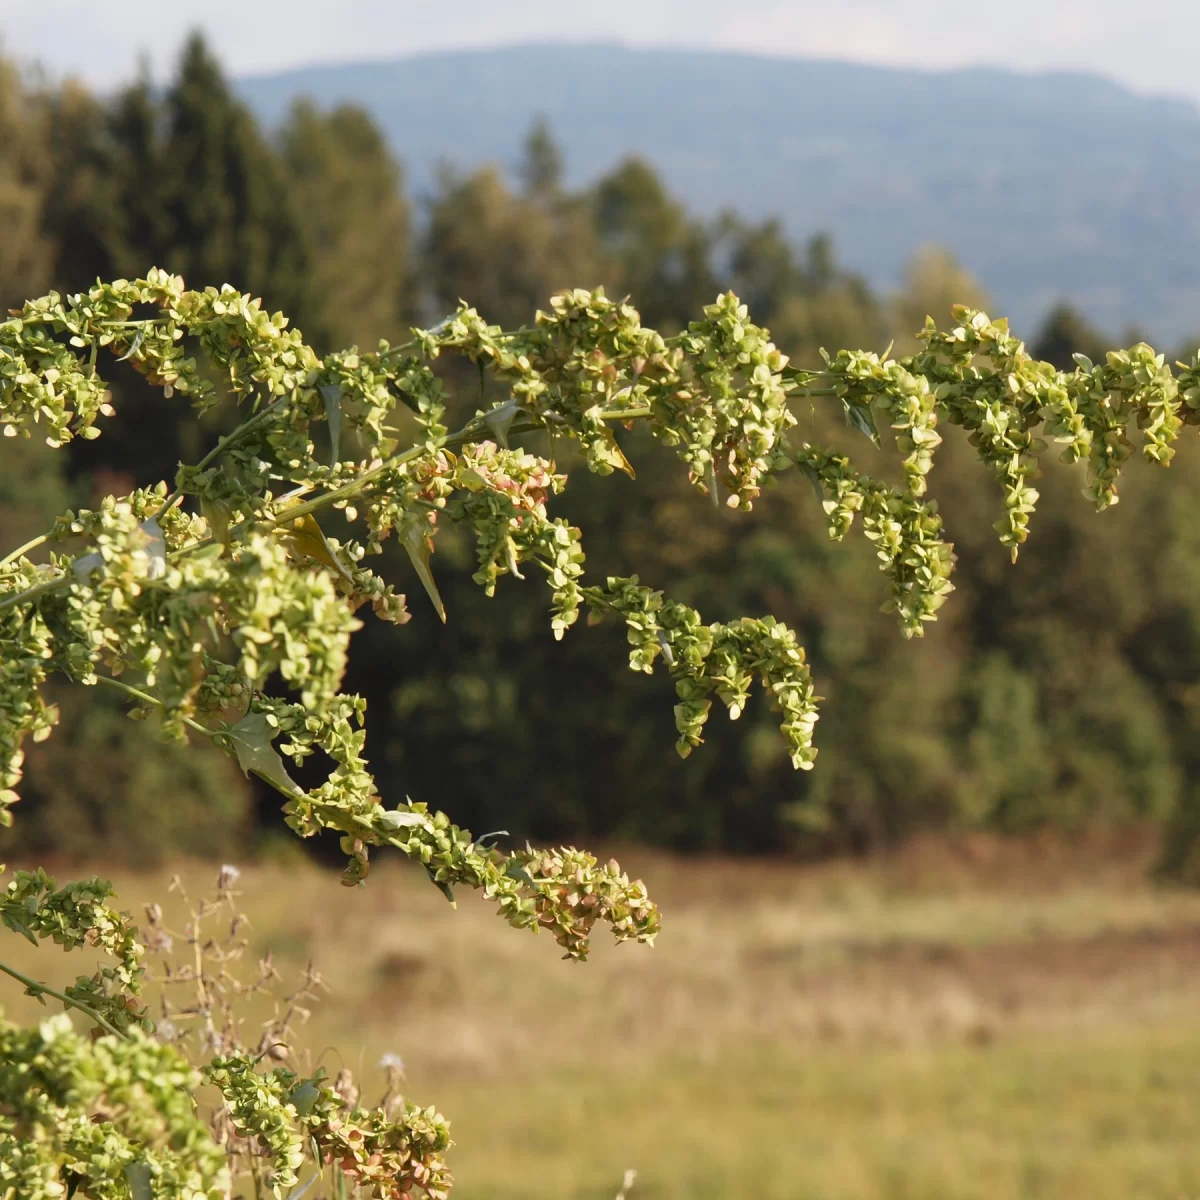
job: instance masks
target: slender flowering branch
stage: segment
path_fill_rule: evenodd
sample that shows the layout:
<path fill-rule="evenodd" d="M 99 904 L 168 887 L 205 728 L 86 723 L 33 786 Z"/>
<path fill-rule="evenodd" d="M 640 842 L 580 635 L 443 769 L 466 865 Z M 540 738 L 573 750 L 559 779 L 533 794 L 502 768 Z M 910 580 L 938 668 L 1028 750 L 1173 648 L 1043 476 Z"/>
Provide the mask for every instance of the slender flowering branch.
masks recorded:
<path fill-rule="evenodd" d="M 26 994 L 35 998 L 47 995 L 57 999 L 67 1008 L 77 1010 L 85 1015 L 107 1034 L 119 1038 L 127 1036 L 114 1026 L 98 1011 L 87 1004 L 43 982 L 35 980 L 0 961 L 0 971 L 9 976 L 24 986 Z"/>
<path fill-rule="evenodd" d="M 572 439 L 592 473 L 634 472 L 618 433 L 637 426 L 677 454 L 692 486 L 718 504 L 749 510 L 771 477 L 792 469 L 809 479 L 835 541 L 858 526 L 873 546 L 903 633 L 918 636 L 952 592 L 953 552 L 926 486 L 945 422 L 961 425 L 1001 492 L 1000 540 L 1014 556 L 1028 535 L 1040 457 L 1053 442 L 1066 461 L 1086 463 L 1089 495 L 1099 510 L 1117 502 L 1120 470 L 1135 450 L 1164 465 L 1184 424 L 1200 425 L 1200 361 L 1171 368 L 1145 343 L 1064 372 L 1032 358 L 1003 322 L 960 308 L 946 330 L 928 322 L 919 353 L 901 358 L 840 349 L 817 372 L 794 368 L 733 294 L 723 295 L 672 338 L 643 326 L 634 307 L 591 290 L 560 292 L 527 328 L 504 332 L 464 305 L 432 331 L 416 329 L 403 344 L 318 356 L 281 315 L 229 287 L 188 290 L 179 278 L 155 269 L 144 278 L 31 301 L 0 327 L 0 433 L 41 437 L 53 447 L 98 436 L 113 411 L 97 360 L 104 349 L 201 414 L 226 397 L 249 415 L 174 479 L 59 516 L 52 529 L 0 558 L 0 823 L 11 823 L 26 741 L 51 737 L 58 715 L 43 693 L 51 676 L 117 690 L 181 738 L 194 731 L 282 795 L 284 821 L 300 838 L 335 830 L 346 858 L 345 884 L 365 882 L 372 848 L 390 847 L 419 862 L 450 902 L 460 886 L 479 890 L 514 928 L 548 931 L 568 958 L 585 959 L 598 922 L 620 941 L 653 942 L 660 917 L 641 882 L 575 848 L 498 850 L 419 802 L 381 797 L 365 757 L 364 701 L 342 690 L 351 639 L 366 612 L 398 624 L 412 619 L 407 600 L 367 565 L 390 539 L 403 548 L 433 610 L 448 620 L 436 581 L 438 532 L 457 525 L 475 538 L 478 582 L 488 593 L 532 564 L 549 589 L 551 632 L 562 638 L 581 614 L 624 624 L 631 670 L 672 676 L 678 753 L 697 749 L 715 704 L 738 720 L 757 684 L 776 711 L 792 764 L 811 768 L 818 700 L 797 634 L 768 615 L 713 622 L 636 577 L 589 578 L 582 531 L 552 511 L 568 478 L 518 440 L 539 431 Z M 312 1157 L 391 1199 L 447 1196 L 446 1125 L 432 1109 L 360 1109 L 353 1084 L 300 1076 L 224 1045 L 197 1068 L 152 1039 L 139 1001 L 141 943 L 100 880 L 60 888 L 38 873 L 18 876 L 0 902 L 4 924 L 34 941 L 100 946 L 114 963 L 60 992 L 0 966 L 34 994 L 54 996 L 116 1034 L 86 1048 L 54 1024 L 30 1033 L 0 1024 L 0 1195 L 58 1196 L 64 1170 L 88 1194 L 219 1200 L 231 1191 L 227 1145 L 247 1146 L 255 1186 L 282 1197 Z M 829 403 L 877 446 L 892 438 L 904 480 L 895 486 L 860 471 L 848 455 L 798 439 L 792 401 L 800 395 Z M 131 1105 L 148 1104 L 178 1138 L 150 1145 L 146 1114 L 109 1101 L 106 1082 L 76 1104 L 23 1096 L 16 1081 L 30 1062 L 61 1080 L 107 1080 Z M 441 357 L 473 362 L 505 396 L 450 432 Z M 202 1078 L 220 1093 L 219 1140 L 200 1127 L 193 1094 Z M 332 765 L 324 781 L 305 789 L 291 770 L 319 751 Z M 318 518 L 340 509 L 351 532 L 344 542 L 327 535 Z M 392 418 L 400 405 L 411 413 L 416 436 L 402 445 Z M 28 550 L 51 546 L 49 566 L 31 564 Z M 268 694 L 278 676 L 297 698 Z"/>
<path fill-rule="evenodd" d="M 46 543 L 50 539 L 51 534 L 42 534 L 33 538 L 19 546 L 0 560 L 0 567 L 6 566 L 10 563 L 14 562 L 31 551 Z"/>

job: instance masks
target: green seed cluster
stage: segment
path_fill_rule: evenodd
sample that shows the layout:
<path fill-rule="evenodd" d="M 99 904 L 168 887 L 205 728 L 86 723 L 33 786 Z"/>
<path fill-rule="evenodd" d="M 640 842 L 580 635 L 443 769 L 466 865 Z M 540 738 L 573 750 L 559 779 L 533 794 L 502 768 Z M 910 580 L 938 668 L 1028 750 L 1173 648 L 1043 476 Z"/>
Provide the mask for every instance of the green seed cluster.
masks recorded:
<path fill-rule="evenodd" d="M 1116 502 L 1119 470 L 1135 451 L 1134 424 L 1147 459 L 1167 465 L 1183 424 L 1200 424 L 1200 359 L 1173 370 L 1144 343 L 1064 372 L 1032 358 L 1003 322 L 960 308 L 949 330 L 927 323 L 920 352 L 901 359 L 850 349 L 826 355 L 821 373 L 793 368 L 733 294 L 723 295 L 674 338 L 643 327 L 636 309 L 599 291 L 564 291 L 527 328 L 504 332 L 467 306 L 401 344 L 317 356 L 285 318 L 229 287 L 189 291 L 179 278 L 154 269 L 144 278 L 31 301 L 0 327 L 0 435 L 41 437 L 53 447 L 97 436 L 114 407 L 97 365 L 102 351 L 132 364 L 170 403 L 177 395 L 200 412 L 231 398 L 244 419 L 199 462 L 180 467 L 175 479 L 60 516 L 43 537 L 0 558 L 0 825 L 11 822 L 26 740 L 50 737 L 58 716 L 41 691 L 50 675 L 125 692 L 136 715 L 159 714 L 169 735 L 207 739 L 282 794 L 285 822 L 303 838 L 334 829 L 347 857 L 345 883 L 365 881 L 371 847 L 391 847 L 420 862 L 448 900 L 461 885 L 481 891 L 513 927 L 548 930 L 569 958 L 585 959 L 597 921 L 621 940 L 653 941 L 660 919 L 641 882 L 575 848 L 498 850 L 421 803 L 380 797 L 365 757 L 364 701 L 341 690 L 350 641 L 366 611 L 397 624 L 411 619 L 407 599 L 366 564 L 392 538 L 403 547 L 437 616 L 447 619 L 434 574 L 437 534 L 450 523 L 471 530 L 478 550 L 476 579 L 490 596 L 502 577 L 545 576 L 553 635 L 561 638 L 582 611 L 625 623 L 632 670 L 671 674 L 680 754 L 698 747 L 715 698 L 737 720 L 757 680 L 776 709 L 794 766 L 811 768 L 817 707 L 805 654 L 794 632 L 769 616 L 713 623 L 634 577 L 588 581 L 581 531 L 550 511 L 568 481 L 550 461 L 521 449 L 519 435 L 539 430 L 575 440 L 593 473 L 634 472 L 617 433 L 639 424 L 678 455 L 699 492 L 746 510 L 772 475 L 795 466 L 810 479 L 836 541 L 859 519 L 888 579 L 888 603 L 908 636 L 920 634 L 952 590 L 953 551 L 926 487 L 945 420 L 961 426 L 1004 493 L 999 538 L 1015 554 L 1028 535 L 1040 457 L 1054 441 L 1065 461 L 1087 463 L 1087 493 L 1099 510 Z M 30 1031 L 0 1024 L 0 1200 L 68 1195 L 215 1200 L 230 1190 L 228 1155 L 199 1118 L 192 1093 L 202 1079 L 218 1088 L 231 1129 L 266 1161 L 274 1194 L 284 1196 L 309 1155 L 381 1197 L 446 1196 L 447 1126 L 432 1109 L 362 1110 L 324 1082 L 229 1053 L 196 1067 L 153 1039 L 137 998 L 142 948 L 129 919 L 108 906 L 109 886 L 96 879 L 61 888 L 37 871 L 17 876 L 0 899 L 0 921 L 32 940 L 102 948 L 110 963 L 61 992 L 1 969 L 92 1018 L 108 1035 L 86 1042 L 59 1018 Z M 826 396 L 877 446 L 887 426 L 899 451 L 902 482 L 894 486 L 858 471 L 846 455 L 791 439 L 793 396 Z M 508 396 L 450 433 L 439 358 L 462 356 L 503 384 Z M 320 749 L 333 763 L 326 780 L 305 790 L 289 771 Z M 344 542 L 326 535 L 320 516 L 336 509 L 352 528 Z M 288 699 L 266 693 L 275 676 L 293 692 Z M 45 543 L 50 560 L 38 564 L 25 552 Z"/>

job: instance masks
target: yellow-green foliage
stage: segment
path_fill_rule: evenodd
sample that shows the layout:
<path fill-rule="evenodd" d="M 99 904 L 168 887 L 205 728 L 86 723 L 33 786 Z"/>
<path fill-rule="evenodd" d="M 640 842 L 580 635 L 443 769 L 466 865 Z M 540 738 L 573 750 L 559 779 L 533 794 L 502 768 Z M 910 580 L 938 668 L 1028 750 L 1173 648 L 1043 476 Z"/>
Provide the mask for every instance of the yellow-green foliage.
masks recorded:
<path fill-rule="evenodd" d="M 60 515 L 53 528 L 0 559 L 0 822 L 11 822 L 26 739 L 46 740 L 58 718 L 43 689 L 51 675 L 122 692 L 142 715 L 157 713 L 169 735 L 205 737 L 281 794 L 286 823 L 302 837 L 335 830 L 348 860 L 344 883 L 364 882 L 371 847 L 394 847 L 421 864 L 449 900 L 456 884 L 478 889 L 514 927 L 549 930 L 569 958 L 584 959 L 597 920 L 620 940 L 653 941 L 660 919 L 641 882 L 577 849 L 503 851 L 420 802 L 384 803 L 365 760 L 364 701 L 342 691 L 349 642 L 364 606 L 396 624 L 410 619 L 404 597 L 363 563 L 396 536 L 441 619 L 446 619 L 431 564 L 437 531 L 448 523 L 473 531 L 478 544 L 478 580 L 490 594 L 501 576 L 541 571 L 551 587 L 551 629 L 561 638 L 585 605 L 593 618 L 618 617 L 626 626 L 633 670 L 651 672 L 659 660 L 676 682 L 678 747 L 684 755 L 700 744 L 714 695 L 737 720 L 756 678 L 777 710 L 793 766 L 812 767 L 817 704 L 804 652 L 792 630 L 770 616 L 713 622 L 630 576 L 587 581 L 580 531 L 548 510 L 567 481 L 550 462 L 512 446 L 518 436 L 540 430 L 575 440 L 594 474 L 634 473 L 615 431 L 640 425 L 680 457 L 694 486 L 715 503 L 749 510 L 770 476 L 799 464 L 814 483 L 836 541 L 860 511 L 906 635 L 919 634 L 949 594 L 953 557 L 925 488 L 943 419 L 966 427 L 978 455 L 1004 486 L 1001 540 L 1016 555 L 1038 495 L 1029 484 L 1047 436 L 1064 444 L 1066 460 L 1086 459 L 1096 508 L 1112 505 L 1135 418 L 1147 458 L 1166 464 L 1183 422 L 1200 423 L 1200 366 L 1175 374 L 1144 344 L 1066 373 L 1032 359 L 1003 323 L 961 308 L 948 332 L 927 324 L 919 353 L 897 360 L 859 351 L 827 355 L 823 372 L 795 369 L 730 292 L 674 337 L 643 327 L 637 310 L 598 291 L 564 291 L 529 326 L 506 333 L 464 305 L 434 330 L 414 330 L 410 342 L 318 356 L 282 316 L 230 287 L 189 292 L 180 278 L 155 269 L 146 276 L 31 301 L 0 327 L 0 429 L 7 436 L 39 434 L 51 447 L 98 436 L 113 407 L 97 362 L 103 349 L 134 365 L 169 401 L 178 393 L 202 415 L 223 400 L 217 376 L 245 419 L 177 478 Z M 439 1116 L 411 1108 L 400 1118 L 360 1112 L 340 1091 L 214 1040 L 200 1072 L 222 1094 L 224 1118 L 239 1139 L 260 1149 L 277 1196 L 296 1185 L 306 1155 L 332 1163 L 380 1196 L 405 1197 L 418 1185 L 435 1200 L 450 1186 L 440 1157 L 449 1139 Z M 136 1131 L 95 1132 L 68 1092 L 55 1112 L 14 1116 L 6 1132 L 26 1147 L 10 1164 L 17 1190 L 74 1171 L 97 1197 L 201 1192 L 169 1149 L 140 1151 Z M 110 946 L 114 916 L 91 905 L 98 883 L 57 890 L 40 876 L 20 876 L 10 885 L 6 922 L 33 939 L 95 940 L 118 955 L 119 966 L 60 993 L 16 974 L 29 989 L 84 1012 L 118 1040 L 140 1021 L 130 946 Z M 829 398 L 874 442 L 885 420 L 903 460 L 904 485 L 895 489 L 857 472 L 847 458 L 793 439 L 792 394 Z M 444 384 L 432 365 L 444 355 L 465 357 L 503 384 L 509 397 L 449 432 Z M 319 751 L 333 764 L 322 784 L 301 787 L 289 769 Z M 54 1027 L 22 1041 L 14 1030 L 12 1070 L 38 1058 Z M 338 509 L 361 539 L 329 538 L 317 516 Z M 49 564 L 35 564 L 28 551 L 54 545 Z M 405 443 L 396 422 L 405 410 L 414 436 Z M 277 677 L 293 697 L 267 693 Z"/>

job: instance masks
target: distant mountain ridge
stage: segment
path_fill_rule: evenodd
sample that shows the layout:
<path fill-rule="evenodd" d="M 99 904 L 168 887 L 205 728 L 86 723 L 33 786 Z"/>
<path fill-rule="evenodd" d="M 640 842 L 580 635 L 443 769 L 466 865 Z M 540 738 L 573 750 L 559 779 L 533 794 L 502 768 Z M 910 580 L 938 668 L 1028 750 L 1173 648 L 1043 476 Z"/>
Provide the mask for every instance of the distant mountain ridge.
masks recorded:
<path fill-rule="evenodd" d="M 1200 331 L 1200 110 L 1186 101 L 1138 96 L 1103 78 L 1080 74 L 1024 74 L 991 68 L 934 72 L 690 50 L 637 50 L 615 45 L 519 45 L 495 49 L 431 54 L 394 61 L 320 66 L 236 80 L 239 91 L 269 124 L 280 122 L 294 96 L 305 93 L 324 105 L 350 99 L 372 112 L 405 164 L 411 189 L 428 190 L 439 158 L 468 168 L 489 160 L 512 166 L 533 117 L 544 114 L 565 149 L 569 180 L 586 183 L 629 153 L 644 155 L 692 209 L 708 215 L 728 206 L 752 218 L 778 214 L 798 240 L 822 229 L 833 233 L 841 259 L 879 285 L 894 283 L 905 258 L 922 243 L 937 242 L 954 250 L 1024 333 L 1062 296 L 1114 334 L 1133 321 L 1163 341 Z"/>

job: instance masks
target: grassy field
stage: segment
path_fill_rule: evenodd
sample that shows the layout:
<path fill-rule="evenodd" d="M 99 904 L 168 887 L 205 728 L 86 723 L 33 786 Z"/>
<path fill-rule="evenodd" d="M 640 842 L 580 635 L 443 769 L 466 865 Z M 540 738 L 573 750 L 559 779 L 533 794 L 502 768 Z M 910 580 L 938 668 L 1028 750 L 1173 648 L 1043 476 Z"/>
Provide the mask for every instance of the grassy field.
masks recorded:
<path fill-rule="evenodd" d="M 561 962 L 550 939 L 509 931 L 484 904 L 464 893 L 456 911 L 415 871 L 383 862 L 363 890 L 342 890 L 334 877 L 304 865 L 247 867 L 238 885 L 256 952 L 271 952 L 287 978 L 314 960 L 331 989 L 302 1034 L 309 1051 L 336 1072 L 338 1046 L 370 1092 L 383 1081 L 373 1066 L 386 1051 L 403 1056 L 411 1098 L 439 1106 L 451 1118 L 457 1145 L 453 1155 L 460 1200 L 612 1200 L 628 1167 L 639 1171 L 628 1200 L 868 1200 L 1005 1200 L 1018 1197 L 1200 1198 L 1200 894 L 1154 888 L 1145 880 L 1146 855 L 1134 847 L 1055 848 L 966 843 L 915 848 L 887 862 L 802 868 L 760 863 L 687 863 L 635 852 L 623 857 L 647 879 L 664 910 L 664 930 L 655 948 L 598 946 L 585 966 Z M 178 918 L 166 873 L 116 877 L 129 908 L 156 897 Z M 59 981 L 78 968 L 66 958 L 9 945 L 10 962 Z M 180 871 L 194 893 L 206 889 L 214 869 L 188 866 Z M 9 1014 L 31 1014 L 30 1001 L 4 996 Z"/>

